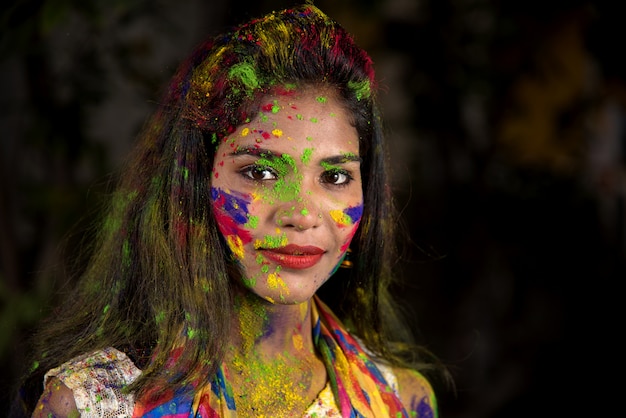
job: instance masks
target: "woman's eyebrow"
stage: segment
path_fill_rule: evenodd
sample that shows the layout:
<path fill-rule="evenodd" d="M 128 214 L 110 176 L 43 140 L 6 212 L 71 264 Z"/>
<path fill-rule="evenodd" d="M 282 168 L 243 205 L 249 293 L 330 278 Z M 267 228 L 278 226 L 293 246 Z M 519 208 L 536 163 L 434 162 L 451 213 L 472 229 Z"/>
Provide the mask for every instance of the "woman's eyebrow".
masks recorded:
<path fill-rule="evenodd" d="M 319 163 L 324 165 L 326 164 L 333 165 L 345 163 L 350 162 L 357 162 L 361 163 L 362 159 L 357 155 L 350 153 L 324 158 Z"/>
<path fill-rule="evenodd" d="M 232 156 L 249 155 L 267 158 L 276 158 L 276 154 L 270 150 L 254 146 L 238 146 L 230 155 Z"/>
<path fill-rule="evenodd" d="M 241 146 L 236 149 L 229 155 L 233 156 L 250 155 L 270 159 L 276 159 L 281 157 L 269 149 L 253 146 Z M 344 154 L 327 157 L 320 160 L 320 165 L 332 165 L 341 164 L 349 162 L 362 162 L 361 158 L 355 154 L 351 153 L 346 153 Z"/>

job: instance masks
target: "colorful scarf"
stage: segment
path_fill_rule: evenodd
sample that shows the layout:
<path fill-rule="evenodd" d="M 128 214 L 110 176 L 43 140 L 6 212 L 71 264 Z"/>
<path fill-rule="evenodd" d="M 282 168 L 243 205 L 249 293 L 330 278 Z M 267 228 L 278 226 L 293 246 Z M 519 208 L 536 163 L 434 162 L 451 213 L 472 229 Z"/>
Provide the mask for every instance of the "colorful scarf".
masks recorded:
<path fill-rule="evenodd" d="M 370 357 L 355 339 L 345 329 L 338 319 L 316 296 L 312 304 L 313 334 L 315 345 L 326 367 L 329 381 L 337 404 L 343 417 L 409 417 L 400 401 Z M 228 381 L 228 371 L 222 365 L 210 385 L 206 385 L 194 393 L 166 395 L 158 401 L 149 405 L 136 404 L 133 417 L 152 418 L 160 417 L 175 418 L 236 418 L 237 414 L 233 393 Z"/>

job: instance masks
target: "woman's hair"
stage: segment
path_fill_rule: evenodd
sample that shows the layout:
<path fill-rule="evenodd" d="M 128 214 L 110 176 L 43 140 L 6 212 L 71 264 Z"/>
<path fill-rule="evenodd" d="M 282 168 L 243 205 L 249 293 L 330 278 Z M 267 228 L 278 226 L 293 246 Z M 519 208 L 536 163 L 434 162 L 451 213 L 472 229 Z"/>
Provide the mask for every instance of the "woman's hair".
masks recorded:
<path fill-rule="evenodd" d="M 374 354 L 390 359 L 385 311 L 391 312 L 386 290 L 394 257 L 393 214 L 386 175 L 382 127 L 376 103 L 376 85 L 371 59 L 342 27 L 312 5 L 304 5 L 258 18 L 199 46 L 175 74 L 155 115 L 149 120 L 121 178 L 99 232 L 89 264 L 82 275 L 77 290 L 49 320 L 35 338 L 38 367 L 30 378 L 38 386 L 45 371 L 78 355 L 112 345 L 127 352 L 144 371 L 130 389 L 143 394 L 152 387 L 177 388 L 200 377 L 211 378 L 221 361 L 233 313 L 232 287 L 233 262 L 215 222 L 210 201 L 210 181 L 216 145 L 239 126 L 257 116 L 262 96 L 317 86 L 334 91 L 351 116 L 359 136 L 364 202 L 363 218 L 351 246 L 354 267 L 350 270 L 341 269 L 320 291 L 322 297 Z M 178 361 L 167 363 L 175 350 Z"/>

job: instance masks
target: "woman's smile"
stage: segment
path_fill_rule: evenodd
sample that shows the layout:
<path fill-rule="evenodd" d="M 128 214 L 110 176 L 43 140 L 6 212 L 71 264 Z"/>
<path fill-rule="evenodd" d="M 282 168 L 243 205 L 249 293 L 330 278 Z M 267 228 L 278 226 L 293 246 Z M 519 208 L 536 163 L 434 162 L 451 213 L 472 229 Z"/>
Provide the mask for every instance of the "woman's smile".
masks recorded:
<path fill-rule="evenodd" d="M 294 244 L 290 244 L 283 247 L 268 249 L 261 248 L 257 250 L 264 255 L 264 257 L 287 269 L 293 269 L 297 270 L 310 268 L 317 264 L 321 259 L 325 252 L 324 250 L 315 246 L 299 246 Z"/>

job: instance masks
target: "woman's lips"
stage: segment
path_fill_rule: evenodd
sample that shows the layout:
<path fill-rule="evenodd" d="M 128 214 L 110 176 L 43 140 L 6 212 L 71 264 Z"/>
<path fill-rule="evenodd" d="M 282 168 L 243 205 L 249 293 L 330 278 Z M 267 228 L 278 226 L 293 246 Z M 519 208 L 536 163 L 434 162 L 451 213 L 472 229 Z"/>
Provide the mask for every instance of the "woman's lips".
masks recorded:
<path fill-rule="evenodd" d="M 306 269 L 311 267 L 318 263 L 324 254 L 326 252 L 322 249 L 314 246 L 299 246 L 294 244 L 290 244 L 283 247 L 268 249 L 260 249 L 261 253 L 267 258 L 285 268 L 294 269 Z"/>

